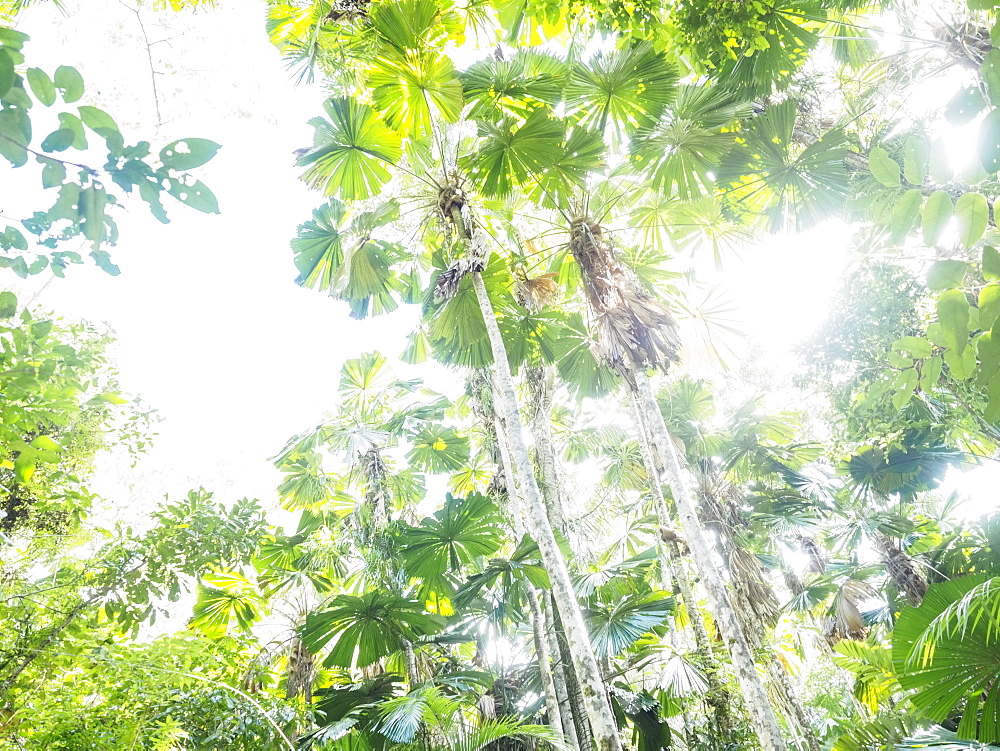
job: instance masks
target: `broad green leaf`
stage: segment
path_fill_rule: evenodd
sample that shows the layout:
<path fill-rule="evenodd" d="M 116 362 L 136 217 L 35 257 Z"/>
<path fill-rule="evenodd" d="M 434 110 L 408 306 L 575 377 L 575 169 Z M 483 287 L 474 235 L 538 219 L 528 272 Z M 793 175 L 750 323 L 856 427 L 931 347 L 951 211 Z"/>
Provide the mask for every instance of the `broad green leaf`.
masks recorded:
<path fill-rule="evenodd" d="M 46 106 L 51 106 L 56 101 L 56 89 L 48 75 L 42 70 L 38 68 L 29 68 L 26 72 L 26 77 L 32 91 L 37 99 Z"/>
<path fill-rule="evenodd" d="M 26 113 L 20 110 L 6 109 L 0 111 L 0 155 L 7 159 L 15 168 L 23 166 L 28 160 L 27 146 L 31 139 L 31 132 L 30 121 Z"/>
<path fill-rule="evenodd" d="M 988 173 L 996 173 L 1000 168 L 1000 108 L 995 108 L 988 113 L 981 123 L 978 138 L 978 151 L 979 161 L 983 169 Z"/>
<path fill-rule="evenodd" d="M 365 199 L 377 194 L 391 176 L 386 166 L 394 165 L 402 154 L 401 137 L 385 124 L 373 108 L 347 98 L 331 98 L 323 105 L 330 119 L 315 118 L 309 122 L 315 129 L 314 146 L 298 159 L 299 166 L 309 166 L 301 178 L 312 188 L 321 190 L 328 196 L 340 195 L 349 200 Z"/>
<path fill-rule="evenodd" d="M 212 159 L 221 147 L 215 142 L 200 138 L 188 138 L 172 142 L 163 148 L 158 155 L 162 164 L 168 168 L 183 171 L 193 169 L 203 165 Z"/>
<path fill-rule="evenodd" d="M 409 52 L 404 55 L 397 53 L 387 54 L 378 58 L 368 80 L 376 108 L 381 112 L 386 124 L 400 133 L 418 136 L 431 134 L 432 122 L 439 116 L 447 122 L 455 122 L 459 118 L 464 102 L 462 85 L 449 58 L 430 51 L 418 53 Z"/>
<path fill-rule="evenodd" d="M 946 350 L 943 355 L 945 363 L 948 365 L 950 373 L 953 377 L 959 380 L 966 380 L 972 377 L 975 373 L 977 361 L 973 347 L 966 347 L 960 354 L 958 350 L 952 349 Z"/>
<path fill-rule="evenodd" d="M 37 454 L 34 449 L 24 448 L 14 460 L 14 464 L 13 469 L 16 480 L 20 483 L 26 483 L 30 481 L 35 472 L 37 461 Z"/>
<path fill-rule="evenodd" d="M 469 442 L 467 437 L 459 435 L 453 428 L 437 425 L 423 425 L 412 438 L 412 446 L 406 457 L 412 466 L 421 471 L 437 473 L 458 471 L 469 459 Z"/>
<path fill-rule="evenodd" d="M 497 123 L 479 123 L 480 147 L 466 162 L 481 193 L 486 196 L 502 198 L 510 195 L 517 183 L 525 182 L 532 176 L 543 172 L 550 158 L 560 153 L 565 135 L 565 125 L 544 111 L 536 111 L 522 124 L 507 116 Z"/>
<path fill-rule="evenodd" d="M 123 138 L 116 123 L 110 115 L 98 108 L 90 106 L 82 106 L 78 108 L 82 123 L 104 139 L 110 151 L 117 152 L 121 150 L 124 144 Z"/>
<path fill-rule="evenodd" d="M 936 302 L 937 318 L 946 346 L 960 355 L 965 349 L 968 342 L 969 326 L 969 304 L 965 294 L 962 290 L 950 289 L 939 294 Z"/>
<path fill-rule="evenodd" d="M 990 212 L 987 200 L 981 193 L 973 192 L 961 195 L 955 205 L 955 215 L 958 227 L 959 238 L 965 248 L 971 248 L 981 238 L 987 227 Z"/>
<path fill-rule="evenodd" d="M 950 195 L 945 190 L 938 190 L 931 194 L 924 205 L 922 223 L 922 233 L 924 244 L 928 246 L 935 245 L 944 231 L 953 216 L 953 203 Z"/>
<path fill-rule="evenodd" d="M 204 213 L 211 213 L 216 214 L 221 213 L 216 198 L 210 189 L 200 181 L 183 181 L 172 178 L 167 193 L 188 206 Z"/>
<path fill-rule="evenodd" d="M 978 299 L 979 317 L 979 328 L 987 331 L 992 328 L 1000 312 L 1000 284 L 994 282 L 990 282 L 983 287 L 980 291 Z"/>
<path fill-rule="evenodd" d="M 565 91 L 566 104 L 571 117 L 577 118 L 584 127 L 606 133 L 613 142 L 622 134 L 654 125 L 665 108 L 674 98 L 678 76 L 673 66 L 648 43 L 641 43 L 630 48 L 607 53 L 599 52 L 585 64 L 579 63 L 572 67 Z"/>
<path fill-rule="evenodd" d="M 42 184 L 45 189 L 62 185 L 65 180 L 67 175 L 65 165 L 55 160 L 38 157 L 39 161 L 43 164 L 42 173 Z"/>
<path fill-rule="evenodd" d="M 74 148 L 82 150 L 87 148 L 86 133 L 82 121 L 77 117 L 70 113 L 59 113 L 58 117 L 59 121 L 60 129 L 68 130 L 74 133 L 74 142 L 70 145 Z"/>
<path fill-rule="evenodd" d="M 74 67 L 62 65 L 58 67 L 55 72 L 54 79 L 55 88 L 61 92 L 64 102 L 71 103 L 80 99 L 84 92 L 84 82 L 82 77 L 78 70 Z"/>
<path fill-rule="evenodd" d="M 895 160 L 890 157 L 888 153 L 884 148 L 876 146 L 871 149 L 868 157 L 871 174 L 882 184 L 888 187 L 897 187 L 901 184 L 899 164 Z"/>
<path fill-rule="evenodd" d="M 918 374 L 915 368 L 909 368 L 898 373 L 893 385 L 894 393 L 892 400 L 893 406 L 897 411 L 902 409 L 909 401 L 913 394 L 917 384 L 918 378 Z"/>
<path fill-rule="evenodd" d="M 911 337 L 904 337 L 893 342 L 892 347 L 895 350 L 908 353 L 914 358 L 926 358 L 931 356 L 932 352 L 932 345 L 928 340 L 917 337 L 909 336 Z"/>
<path fill-rule="evenodd" d="M 904 147 L 904 177 L 910 184 L 921 185 L 927 175 L 928 162 L 929 156 L 927 143 L 922 137 L 911 136 L 906 139 Z"/>
<path fill-rule="evenodd" d="M 14 293 L 6 291 L 0 291 L 0 319 L 11 318 L 17 313 L 17 299 Z"/>
<path fill-rule="evenodd" d="M 977 383 L 981 386 L 988 386 L 994 377 L 1000 369 L 1000 336 L 994 337 L 993 331 L 988 331 L 977 339 L 977 353 L 980 364 L 980 371 L 977 378 Z"/>
<path fill-rule="evenodd" d="M 986 86 L 988 99 L 995 106 L 1000 106 L 1000 50 L 991 49 L 985 55 L 979 69 L 980 76 Z"/>
<path fill-rule="evenodd" d="M 46 152 L 61 152 L 72 146 L 76 137 L 72 130 L 60 128 L 46 136 L 41 145 L 41 149 Z"/>
<path fill-rule="evenodd" d="M 1000 281 L 1000 253 L 991 246 L 987 245 L 983 247 L 982 269 L 984 278 L 989 281 Z"/>
<path fill-rule="evenodd" d="M 6 95 L 14 83 L 15 77 L 15 66 L 12 59 L 6 50 L 0 48 L 0 96 Z"/>
<path fill-rule="evenodd" d="M 998 369 L 988 383 L 987 389 L 988 399 L 988 403 L 983 415 L 987 421 L 995 425 L 1000 423 L 1000 369 Z"/>
<path fill-rule="evenodd" d="M 934 291 L 938 291 L 960 287 L 969 268 L 967 263 L 957 260 L 944 260 L 933 263 L 927 274 L 927 287 Z"/>
<path fill-rule="evenodd" d="M 919 387 L 925 393 L 931 393 L 938 383 L 942 369 L 943 363 L 941 356 L 936 356 L 925 359 L 921 365 Z"/>
<path fill-rule="evenodd" d="M 891 236 L 893 241 L 897 243 L 902 242 L 911 230 L 918 215 L 923 201 L 923 196 L 920 190 L 916 188 L 910 188 L 897 201 L 893 209 L 891 220 Z"/>
<path fill-rule="evenodd" d="M 962 89 L 952 97 L 945 109 L 945 118 L 953 125 L 963 125 L 974 119 L 983 109 L 986 105 L 986 101 L 978 86 L 970 86 Z"/>

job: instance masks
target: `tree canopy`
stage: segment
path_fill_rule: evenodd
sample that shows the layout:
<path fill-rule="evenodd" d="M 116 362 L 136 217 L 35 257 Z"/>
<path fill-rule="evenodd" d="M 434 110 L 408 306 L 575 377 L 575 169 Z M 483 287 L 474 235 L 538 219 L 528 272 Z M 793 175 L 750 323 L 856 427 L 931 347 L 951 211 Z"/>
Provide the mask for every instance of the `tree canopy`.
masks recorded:
<path fill-rule="evenodd" d="M 377 341 L 330 376 L 336 405 L 292 437 L 274 436 L 277 486 L 238 501 L 205 487 L 165 499 L 137 518 L 109 524 L 91 484 L 99 452 L 116 446 L 140 461 L 151 439 L 152 408 L 119 387 L 108 331 L 40 309 L 22 291 L 0 291 L 0 747 L 72 749 L 567 749 L 595 751 L 973 748 L 1000 746 L 1000 514 L 992 503 L 970 515 L 961 478 L 1000 453 L 1000 349 L 991 344 L 1000 311 L 1000 242 L 993 211 L 1000 184 L 1000 19 L 990 0 L 948 4 L 833 1 L 266 0 L 260 31 L 283 56 L 293 84 L 323 88 L 310 144 L 288 143 L 302 181 L 316 196 L 289 240 L 288 279 L 362 321 L 411 309 L 406 349 L 386 353 Z M 30 38 L 17 28 L 29 0 L 0 0 L 0 154 L 12 176 L 39 175 L 38 211 L 1 218 L 0 263 L 11 279 L 67 275 L 85 254 L 111 276 L 120 213 L 140 210 L 165 224 L 166 206 L 220 213 L 200 170 L 225 146 L 203 137 L 130 145 L 74 66 L 33 67 Z M 705 298 L 706 276 L 724 277 L 778 236 L 797 240 L 800 254 L 822 253 L 797 234 L 815 228 L 851 234 L 846 272 L 822 327 L 798 345 L 793 367 L 727 358 L 721 341 L 740 334 Z M 211 24 L 212 1 L 136 4 L 135 14 L 199 12 Z M 711 375 L 690 368 L 693 351 L 710 353 Z M 292 362 L 279 390 L 299 387 Z"/>

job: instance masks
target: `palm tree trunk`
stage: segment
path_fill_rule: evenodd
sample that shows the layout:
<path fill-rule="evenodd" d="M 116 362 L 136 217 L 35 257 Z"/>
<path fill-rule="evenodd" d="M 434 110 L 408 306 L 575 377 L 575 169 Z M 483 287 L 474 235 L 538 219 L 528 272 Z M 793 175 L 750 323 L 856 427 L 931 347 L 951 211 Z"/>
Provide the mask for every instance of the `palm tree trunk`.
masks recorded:
<path fill-rule="evenodd" d="M 563 674 L 567 700 L 570 707 L 570 716 L 579 748 L 582 751 L 591 751 L 594 747 L 594 738 L 588 719 L 579 682 L 573 665 L 561 620 L 553 599 L 551 591 L 546 591 L 546 609 L 553 627 L 552 634 L 555 645 L 554 654 L 559 654 L 559 666 Z"/>
<path fill-rule="evenodd" d="M 537 598 L 538 592 L 529 585 L 528 590 L 528 595 L 535 646 L 545 698 L 548 715 L 549 725 L 558 730 L 562 730 L 564 726 L 558 697 L 555 686 L 552 664 L 548 641 L 545 634 L 545 621 Z"/>
<path fill-rule="evenodd" d="M 541 594 L 545 598 L 546 606 L 543 610 L 545 637 L 548 643 L 549 652 L 552 658 L 552 676 L 559 705 L 564 734 L 569 742 L 571 749 L 582 749 L 578 735 L 577 724 L 583 726 L 585 722 L 585 717 L 577 717 L 568 691 L 566 677 L 566 668 L 570 667 L 563 660 L 557 635 L 550 599 L 547 592 Z"/>
<path fill-rule="evenodd" d="M 633 391 L 631 401 L 638 431 L 639 444 L 654 500 L 660 529 L 661 540 L 659 545 L 665 577 L 672 577 L 676 583 L 682 601 L 686 607 L 695 637 L 695 652 L 704 668 L 709 691 L 704 700 L 713 710 L 719 734 L 726 736 L 731 728 L 730 703 L 731 698 L 719 679 L 719 664 L 711 648 L 711 641 L 691 583 L 680 557 L 676 539 L 668 539 L 672 526 L 660 478 L 661 473 L 649 444 L 647 423 Z"/>
<path fill-rule="evenodd" d="M 558 530 L 563 530 L 565 526 L 563 504 L 562 485 L 557 464 L 551 427 L 551 418 L 553 383 L 552 368 L 526 368 L 525 379 L 531 396 L 529 406 L 531 431 L 534 439 L 537 461 L 539 471 L 537 476 L 551 525 Z"/>
<path fill-rule="evenodd" d="M 665 477 L 671 489 L 686 540 L 691 550 L 694 562 L 708 595 L 710 606 L 728 648 L 750 717 L 763 751 L 785 751 L 787 747 L 782 737 L 776 716 L 769 702 L 765 687 L 756 670 L 753 656 L 719 572 L 720 565 L 698 517 L 697 508 L 672 438 L 668 432 L 644 369 L 641 365 L 634 365 L 630 372 L 632 384 L 645 416 L 651 443 L 664 465 Z"/>
<path fill-rule="evenodd" d="M 599 751 L 622 751 L 613 715 L 566 565 L 553 533 L 539 488 L 535 479 L 520 419 L 516 394 L 500 330 L 480 272 L 470 274 L 489 337 L 494 361 L 494 380 L 497 412 L 505 424 L 507 441 L 514 469 L 520 482 L 525 502 L 526 522 L 538 547 L 552 584 L 553 595 L 563 621 L 573 663 L 579 678 L 587 711 Z"/>

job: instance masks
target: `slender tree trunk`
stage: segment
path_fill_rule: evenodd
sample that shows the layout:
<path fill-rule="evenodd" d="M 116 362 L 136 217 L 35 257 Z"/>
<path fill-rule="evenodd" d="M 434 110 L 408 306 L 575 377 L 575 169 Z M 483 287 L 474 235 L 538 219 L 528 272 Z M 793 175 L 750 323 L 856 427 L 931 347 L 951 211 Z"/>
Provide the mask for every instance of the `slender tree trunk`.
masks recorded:
<path fill-rule="evenodd" d="M 565 526 L 562 487 L 551 429 L 551 416 L 553 389 L 552 368 L 526 368 L 525 378 L 531 397 L 529 406 L 531 431 L 534 439 L 538 468 L 538 480 L 552 528 L 562 531 Z"/>
<path fill-rule="evenodd" d="M 545 624 L 543 615 L 537 598 L 538 594 L 534 587 L 528 586 L 528 594 L 537 660 L 538 661 L 548 715 L 549 726 L 561 731 L 564 725 L 554 681 L 552 664 L 548 642 L 545 633 Z"/>
<path fill-rule="evenodd" d="M 585 725 L 585 718 L 575 716 L 574 707 L 570 699 L 566 678 L 566 669 L 572 667 L 566 664 L 562 657 L 550 600 L 548 593 L 542 592 L 546 605 L 543 611 L 545 630 L 545 635 L 552 660 L 552 677 L 560 709 L 563 732 L 570 744 L 571 749 L 581 749 L 577 731 L 577 725 Z"/>
<path fill-rule="evenodd" d="M 691 583 L 680 557 L 676 539 L 670 539 L 666 536 L 672 533 L 672 526 L 661 483 L 661 470 L 658 466 L 648 440 L 648 424 L 633 391 L 632 405 L 638 434 L 638 440 L 655 505 L 660 529 L 661 564 L 665 569 L 665 577 L 672 576 L 688 613 L 695 639 L 696 652 L 704 668 L 709 691 L 704 700 L 713 710 L 719 733 L 726 737 L 729 733 L 732 722 L 729 710 L 731 698 L 718 677 L 719 664 L 711 648 L 711 641 Z"/>
<path fill-rule="evenodd" d="M 572 720 L 579 748 L 583 751 L 592 751 L 595 741 L 583 701 L 583 696 L 572 661 L 558 609 L 555 606 L 551 591 L 547 591 L 546 596 L 547 611 L 550 615 L 553 626 L 553 636 L 556 646 L 554 654 L 560 654 L 560 664 L 564 675 L 567 698 L 571 709 L 569 716 Z"/>
<path fill-rule="evenodd" d="M 645 372 L 640 364 L 631 369 L 632 381 L 650 433 L 650 441 L 664 465 L 665 477 L 671 489 L 684 534 L 697 569 L 708 595 L 710 607 L 729 650 L 733 666 L 741 687 L 747 709 L 761 745 L 765 751 L 783 751 L 787 748 L 781 734 L 777 718 L 770 704 L 765 687 L 756 670 L 753 656 L 719 572 L 720 565 L 698 517 L 697 508 L 672 438 L 667 429 Z"/>
<path fill-rule="evenodd" d="M 512 464 L 521 486 L 525 502 L 526 522 L 538 547 L 552 584 L 553 595 L 562 618 L 574 665 L 579 678 L 588 715 L 596 738 L 598 751 L 622 751 L 613 715 L 566 565 L 552 531 L 541 494 L 535 479 L 520 419 L 516 395 L 500 330 L 480 272 L 470 274 L 490 340 L 494 362 L 494 379 L 496 390 L 496 411 L 505 424 Z"/>

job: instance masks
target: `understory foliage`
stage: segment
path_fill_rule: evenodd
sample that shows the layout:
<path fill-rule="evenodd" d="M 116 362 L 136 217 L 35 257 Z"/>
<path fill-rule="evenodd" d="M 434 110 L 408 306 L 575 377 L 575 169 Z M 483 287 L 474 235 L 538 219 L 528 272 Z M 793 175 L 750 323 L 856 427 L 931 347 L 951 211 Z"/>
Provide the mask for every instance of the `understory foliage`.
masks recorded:
<path fill-rule="evenodd" d="M 145 448 L 151 412 L 120 393 L 105 353 L 110 338 L 89 325 L 55 319 L 0 291 L 0 747 L 69 749 L 536 749 L 887 749 L 1000 747 L 1000 513 L 970 515 L 954 479 L 1000 449 L 1000 350 L 991 343 L 1000 311 L 1000 257 L 993 209 L 1000 167 L 1000 55 L 994 5 L 976 0 L 939 9 L 837 0 L 674 1 L 269 0 L 265 30 L 299 81 L 320 82 L 330 94 L 311 122 L 315 139 L 295 152 L 302 179 L 317 195 L 290 243 L 297 284 L 342 302 L 353 319 L 417 310 L 405 352 L 359 354 L 343 362 L 331 411 L 278 449 L 276 502 L 293 521 L 276 527 L 259 500 L 216 500 L 209 489 L 162 501 L 140 528 L 101 528 L 87 484 L 97 451 L 115 445 Z M 0 264 L 23 278 L 83 261 L 67 242 L 81 237 L 95 263 L 113 275 L 114 211 L 133 192 L 164 222 L 163 193 L 198 211 L 219 212 L 213 193 L 193 175 L 220 147 L 202 138 L 127 147 L 111 115 L 87 102 L 77 70 L 31 68 L 28 37 L 0 25 L 0 153 L 18 179 L 37 167 L 55 202 L 17 219 L 3 215 Z M 819 226 L 854 235 L 843 285 L 822 328 L 798 348 L 798 373 L 757 394 L 724 360 L 734 332 L 699 276 L 753 262 L 754 242 Z M 957 83 L 949 101 L 916 109 L 922 83 L 948 72 Z M 977 144 L 972 164 L 953 165 L 943 139 L 958 129 Z M 15 19 L 30 2 L 0 2 L 0 18 Z M 423 375 L 445 371 L 446 394 L 429 388 Z M 712 363 L 715 379 L 697 378 L 689 361 Z M 169 1 L 160 11 L 210 5 Z"/>

